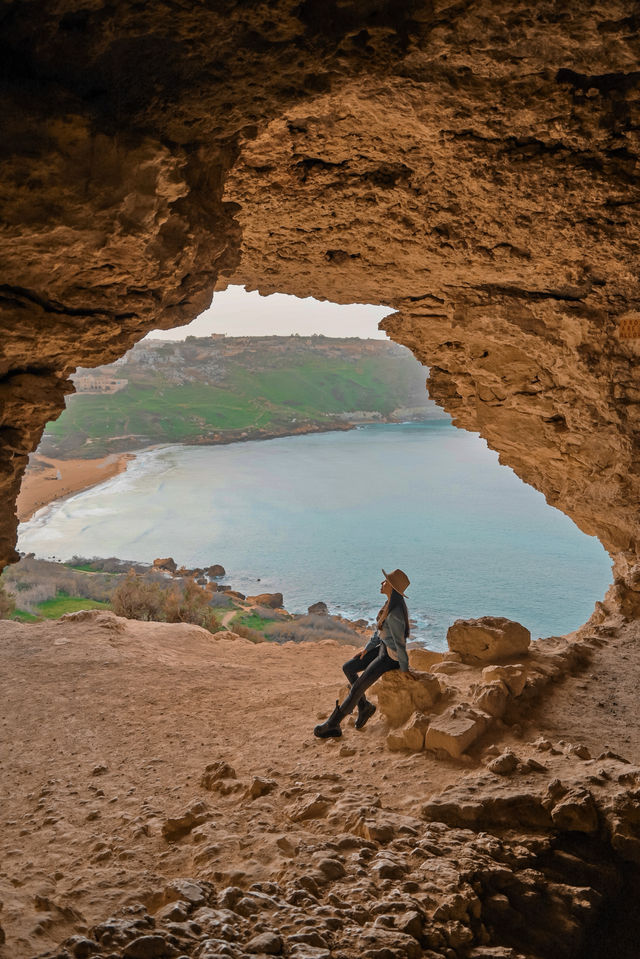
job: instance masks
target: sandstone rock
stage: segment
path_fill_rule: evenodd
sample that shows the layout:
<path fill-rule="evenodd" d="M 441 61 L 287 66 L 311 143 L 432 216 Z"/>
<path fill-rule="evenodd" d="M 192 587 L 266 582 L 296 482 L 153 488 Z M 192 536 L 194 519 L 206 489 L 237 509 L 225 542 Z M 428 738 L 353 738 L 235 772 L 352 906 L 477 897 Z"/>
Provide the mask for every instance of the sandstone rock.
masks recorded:
<path fill-rule="evenodd" d="M 473 668 L 469 665 L 458 661 L 442 661 L 434 664 L 430 667 L 430 671 L 435 674 L 453 675 L 472 672 Z"/>
<path fill-rule="evenodd" d="M 268 794 L 277 786 L 277 782 L 274 780 L 261 777 L 254 777 L 251 783 L 245 792 L 243 798 L 246 800 L 252 800 Z"/>
<path fill-rule="evenodd" d="M 164 558 L 158 558 L 153 561 L 153 568 L 159 570 L 169 572 L 173 574 L 177 572 L 177 565 L 172 557 L 168 557 Z"/>
<path fill-rule="evenodd" d="M 299 822 L 316 819 L 320 819 L 325 817 L 331 805 L 332 801 L 319 793 L 311 797 L 305 797 L 297 803 L 291 806 L 287 812 L 288 817 L 294 822 Z"/>
<path fill-rule="evenodd" d="M 415 680 L 396 670 L 384 674 L 374 688 L 374 692 L 377 696 L 379 710 L 392 728 L 398 727 L 405 723 L 414 712 L 428 713 L 441 696 L 441 687 L 438 678 L 429 673 L 418 673 L 419 679 Z"/>
<path fill-rule="evenodd" d="M 402 727 L 392 730 L 388 735 L 386 739 L 387 746 L 391 751 L 408 750 L 415 752 L 419 752 L 424 748 L 425 736 L 426 731 L 429 725 L 429 718 L 416 710 Z"/>
<path fill-rule="evenodd" d="M 520 624 L 502 617 L 485 616 L 477 619 L 457 620 L 447 631 L 447 640 L 450 650 L 459 653 L 465 663 L 475 665 L 484 662 L 497 662 L 503 659 L 521 655 L 527 652 L 531 641 L 530 631 Z"/>
<path fill-rule="evenodd" d="M 164 938 L 159 935 L 146 935 L 133 940 L 124 947 L 123 952 L 123 956 L 127 959 L 161 959 L 166 956 L 172 951 Z"/>
<path fill-rule="evenodd" d="M 557 803 L 551 809 L 551 817 L 555 826 L 564 831 L 573 831 L 591 834 L 597 832 L 599 824 L 598 811 L 593 796 L 588 789 L 572 789 Z"/>
<path fill-rule="evenodd" d="M 165 887 L 163 895 L 164 902 L 168 904 L 178 901 L 184 901 L 194 908 L 201 906 L 205 903 L 212 888 L 206 884 L 186 879 L 173 879 Z"/>
<path fill-rule="evenodd" d="M 328 607 L 324 602 L 320 601 L 313 604 L 308 607 L 308 615 L 319 615 L 328 616 Z"/>
<path fill-rule="evenodd" d="M 486 713 L 495 718 L 499 718 L 504 715 L 510 696 L 507 686 L 500 680 L 494 680 L 494 681 L 478 685 L 475 689 L 473 697 L 473 704 Z"/>
<path fill-rule="evenodd" d="M 432 718 L 425 736 L 425 748 L 430 750 L 443 749 L 454 758 L 460 758 L 469 747 L 486 730 L 488 721 L 486 716 L 467 704 L 462 703 L 448 709 L 440 715 Z"/>
<path fill-rule="evenodd" d="M 273 932 L 264 932 L 254 937 L 246 944 L 245 948 L 246 952 L 253 954 L 280 955 L 283 948 L 283 942 L 279 935 Z"/>
<path fill-rule="evenodd" d="M 433 651 L 417 645 L 409 644 L 407 648 L 410 666 L 413 670 L 426 672 L 430 671 L 432 666 L 442 661 L 443 653 Z"/>
<path fill-rule="evenodd" d="M 196 801 L 179 817 L 171 818 L 167 819 L 162 827 L 162 835 L 168 841 L 173 842 L 187 835 L 192 829 L 206 821 L 210 815 L 208 807 L 206 803 L 201 801 Z"/>
<path fill-rule="evenodd" d="M 515 697 L 520 696 L 524 689 L 526 681 L 527 673 L 526 667 L 520 664 L 512 665 L 493 665 L 483 668 L 482 673 L 483 680 L 486 682 L 501 681 L 506 685 L 510 692 Z"/>
<path fill-rule="evenodd" d="M 502 753 L 487 764 L 487 768 L 492 772 L 498 775 L 509 775 L 515 771 L 518 765 L 518 758 L 511 750 L 507 749 Z"/>
<path fill-rule="evenodd" d="M 283 607 L 283 594 L 279 592 L 274 593 L 267 593 L 246 597 L 247 603 L 274 609 Z"/>
<path fill-rule="evenodd" d="M 206 573 L 209 578 L 215 578 L 224 577 L 226 574 L 226 570 L 222 565 L 218 564 L 213 564 L 206 569 Z"/>
<path fill-rule="evenodd" d="M 235 769 L 225 761 L 217 761 L 207 765 L 201 777 L 200 784 L 203 788 L 210 790 L 213 788 L 213 784 L 224 779 L 235 779 L 237 778 Z"/>

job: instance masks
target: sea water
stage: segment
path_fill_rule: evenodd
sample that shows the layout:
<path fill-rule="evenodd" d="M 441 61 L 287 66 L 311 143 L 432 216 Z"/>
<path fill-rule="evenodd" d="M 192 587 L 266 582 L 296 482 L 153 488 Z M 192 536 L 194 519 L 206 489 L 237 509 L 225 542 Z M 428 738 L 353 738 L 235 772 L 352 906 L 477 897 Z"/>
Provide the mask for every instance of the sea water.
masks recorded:
<path fill-rule="evenodd" d="M 447 627 L 458 617 L 506 616 L 524 623 L 535 637 L 565 633 L 584 623 L 611 581 L 610 560 L 597 540 L 580 532 L 568 517 L 547 505 L 542 495 L 521 482 L 476 435 L 455 429 L 446 419 L 417 424 L 375 425 L 351 430 L 211 447 L 167 447 L 141 453 L 126 473 L 43 510 L 19 529 L 19 549 L 44 557 L 111 556 L 146 562 L 167 555 L 189 567 L 223 563 L 229 584 L 248 594 L 281 590 L 287 610 L 300 613 L 319 599 L 346 617 L 372 619 L 380 605 L 381 569 L 403 568 L 412 582 L 406 594 L 416 639 L 434 648 L 444 648 Z"/>

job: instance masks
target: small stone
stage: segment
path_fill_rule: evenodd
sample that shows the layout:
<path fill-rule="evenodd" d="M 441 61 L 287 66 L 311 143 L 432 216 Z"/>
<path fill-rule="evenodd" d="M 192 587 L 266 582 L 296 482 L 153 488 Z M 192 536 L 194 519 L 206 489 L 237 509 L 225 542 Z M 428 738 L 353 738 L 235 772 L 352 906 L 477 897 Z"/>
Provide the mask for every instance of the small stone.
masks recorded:
<path fill-rule="evenodd" d="M 294 822 L 299 822 L 316 819 L 320 819 L 325 817 L 332 803 L 330 799 L 319 793 L 311 797 L 302 800 L 288 809 L 288 817 Z"/>
<path fill-rule="evenodd" d="M 108 771 L 107 765 L 103 764 L 98 764 L 92 769 L 91 776 L 98 776 L 102 775 Z"/>
<path fill-rule="evenodd" d="M 246 945 L 245 949 L 248 953 L 253 954 L 280 955 L 283 947 L 282 939 L 276 933 L 270 932 L 266 932 L 252 938 Z"/>
<path fill-rule="evenodd" d="M 209 818 L 210 814 L 207 804 L 201 801 L 195 801 L 181 816 L 166 820 L 162 827 L 162 835 L 168 841 L 172 842 L 185 836 L 196 826 L 201 824 Z"/>
<path fill-rule="evenodd" d="M 217 761 L 207 765 L 200 779 L 200 785 L 204 788 L 210 790 L 213 788 L 213 784 L 220 780 L 229 779 L 235 780 L 237 778 L 235 769 L 229 764 L 223 761 Z"/>
<path fill-rule="evenodd" d="M 585 745 L 579 744 L 569 746 L 567 751 L 568 755 L 573 755 L 582 760 L 587 761 L 592 758 L 591 754 L 588 748 Z"/>
<path fill-rule="evenodd" d="M 346 871 L 344 866 L 339 860 L 331 858 L 327 858 L 319 860 L 316 865 L 318 870 L 329 880 L 335 880 L 344 877 Z"/>
<path fill-rule="evenodd" d="M 345 744 L 346 745 L 342 745 L 338 753 L 340 757 L 350 757 L 355 755 L 357 751 L 354 747 L 349 746 Z"/>
<path fill-rule="evenodd" d="M 169 953 L 169 949 L 168 944 L 162 936 L 158 935 L 147 935 L 135 939 L 126 945 L 123 950 L 123 956 L 127 959 L 160 959 Z"/>
<path fill-rule="evenodd" d="M 243 798 L 246 800 L 252 800 L 268 794 L 277 786 L 276 780 L 259 777 L 254 777 L 251 783 L 245 792 Z"/>
<path fill-rule="evenodd" d="M 518 757 L 512 751 L 507 749 L 502 753 L 487 764 L 487 768 L 493 773 L 498 775 L 505 776 L 512 774 L 516 769 L 518 765 Z"/>

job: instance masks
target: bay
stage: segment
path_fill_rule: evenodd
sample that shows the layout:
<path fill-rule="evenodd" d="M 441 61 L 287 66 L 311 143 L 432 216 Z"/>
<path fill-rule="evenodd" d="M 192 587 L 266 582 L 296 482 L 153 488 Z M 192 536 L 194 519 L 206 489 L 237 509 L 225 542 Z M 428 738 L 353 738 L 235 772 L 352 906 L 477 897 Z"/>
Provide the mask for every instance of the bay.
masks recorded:
<path fill-rule="evenodd" d="M 167 554 L 188 567 L 223 563 L 230 585 L 248 594 L 282 590 L 287 610 L 301 612 L 318 599 L 346 617 L 372 619 L 380 604 L 381 569 L 404 568 L 412 582 L 406 596 L 415 626 L 413 638 L 435 649 L 446 648 L 446 629 L 456 618 L 498 614 L 521 621 L 535 637 L 563 634 L 583 624 L 611 582 L 610 561 L 597 539 L 583 535 L 565 515 L 547 505 L 542 495 L 521 482 L 476 435 L 456 429 L 446 419 L 421 423 L 367 426 L 352 430 L 212 447 L 166 447 L 141 453 L 128 471 L 99 486 L 43 510 L 19 529 L 19 549 L 47 558 L 111 556 L 146 562 Z"/>

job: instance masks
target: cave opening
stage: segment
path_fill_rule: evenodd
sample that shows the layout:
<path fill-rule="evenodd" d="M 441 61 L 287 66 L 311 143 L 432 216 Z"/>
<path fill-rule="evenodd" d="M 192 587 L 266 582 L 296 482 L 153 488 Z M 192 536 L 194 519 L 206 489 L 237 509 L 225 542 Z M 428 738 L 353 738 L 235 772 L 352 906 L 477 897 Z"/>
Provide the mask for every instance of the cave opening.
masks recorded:
<path fill-rule="evenodd" d="M 435 649 L 444 649 L 447 626 L 456 618 L 498 614 L 522 622 L 537 636 L 567 633 L 588 619 L 594 598 L 603 595 L 611 578 L 606 553 L 511 472 L 477 435 L 456 428 L 427 395 L 423 384 L 429 371 L 384 335 L 385 307 L 339 305 L 275 294 L 264 298 L 234 287 L 216 294 L 211 308 L 186 327 L 152 332 L 127 355 L 110 366 L 76 373 L 76 390 L 61 418 L 46 429 L 39 451 L 43 466 L 57 464 L 56 457 L 136 456 L 125 473 L 38 512 L 20 527 L 19 548 L 44 558 L 114 556 L 146 564 L 171 552 L 182 566 L 201 569 L 222 561 L 235 590 L 283 592 L 288 610 L 298 614 L 319 600 L 349 619 L 372 620 L 377 596 L 366 588 L 382 563 L 411 569 L 415 637 Z M 55 486 L 49 473 L 38 488 Z"/>

